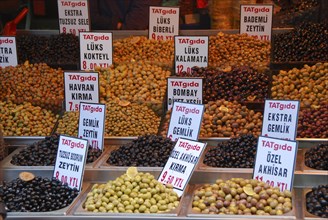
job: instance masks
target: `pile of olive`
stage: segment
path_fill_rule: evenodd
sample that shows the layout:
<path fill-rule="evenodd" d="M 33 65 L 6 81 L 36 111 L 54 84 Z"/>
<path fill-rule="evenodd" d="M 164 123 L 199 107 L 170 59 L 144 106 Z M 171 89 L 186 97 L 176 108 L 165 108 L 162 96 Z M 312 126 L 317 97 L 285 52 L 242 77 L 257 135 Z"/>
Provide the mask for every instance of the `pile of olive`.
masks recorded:
<path fill-rule="evenodd" d="M 312 66 L 306 65 L 300 69 L 294 68 L 288 71 L 280 70 L 278 75 L 272 75 L 272 83 L 271 94 L 272 98 L 286 100 L 286 99 L 295 100 L 301 100 L 301 107 L 312 107 L 319 106 L 323 101 L 327 100 L 328 95 L 328 91 L 326 88 L 326 83 L 328 80 L 328 63 L 327 62 L 323 63 L 318 63 Z"/>
<path fill-rule="evenodd" d="M 237 137 L 244 134 L 252 134 L 256 136 L 259 136 L 261 132 L 262 120 L 262 113 L 251 110 L 235 101 L 231 102 L 223 100 L 218 100 L 216 101 L 211 101 L 206 104 L 200 131 L 200 137 Z M 165 117 L 161 131 L 161 135 L 166 136 L 168 128 L 171 115 L 171 111 L 168 111 Z"/>
<path fill-rule="evenodd" d="M 125 174 L 104 184 L 95 184 L 87 195 L 86 201 L 84 202 L 83 206 L 85 210 L 93 212 L 116 213 L 155 213 L 168 212 L 175 209 L 179 204 L 179 199 L 176 193 L 173 191 L 172 186 L 166 186 L 156 180 L 152 174 L 139 172 L 134 175 Z"/>
<path fill-rule="evenodd" d="M 195 191 L 192 202 L 192 208 L 193 212 L 207 214 L 219 214 L 242 215 L 281 215 L 290 212 L 292 209 L 292 193 L 288 190 L 280 191 L 279 187 L 272 187 L 265 183 L 254 179 L 232 178 L 232 179 L 225 181 L 221 179 L 216 180 L 216 183 L 212 184 L 206 184 Z"/>
<path fill-rule="evenodd" d="M 17 48 L 18 60 L 20 64 L 28 60 L 32 63 L 37 63 L 42 62 L 50 64 L 60 65 L 71 64 L 75 64 L 79 63 L 80 50 L 79 49 L 79 41 L 78 37 L 72 34 L 61 34 L 57 35 L 47 36 L 35 35 L 18 35 L 16 38 L 17 44 Z"/>
<path fill-rule="evenodd" d="M 214 101 L 220 99 L 224 99 L 230 101 L 236 100 L 240 102 L 251 101 L 264 101 L 264 99 L 268 97 L 269 85 L 269 79 L 268 74 L 257 71 L 249 67 L 243 66 L 239 67 L 234 67 L 231 69 L 223 71 L 213 68 L 197 67 L 193 67 L 190 73 L 183 72 L 178 76 L 189 77 L 204 77 L 203 85 L 204 96 L 203 94 L 204 103 L 208 103 L 210 101 Z"/>
<path fill-rule="evenodd" d="M 233 66 L 249 66 L 260 71 L 268 69 L 270 58 L 270 42 L 257 39 L 251 36 L 247 36 L 246 34 L 225 34 L 221 32 L 214 36 L 210 36 L 209 43 L 209 66 L 213 66 L 217 67 L 221 69 L 229 69 Z"/>
<path fill-rule="evenodd" d="M 33 106 L 32 104 L 27 102 L 22 104 L 17 105 L 10 102 L 4 102 L 0 101 L 0 114 L 1 118 L 0 125 L 0 130 L 2 130 L 4 136 L 46 136 L 50 134 L 57 120 L 58 116 L 50 111 L 37 106 Z"/>
<path fill-rule="evenodd" d="M 125 62 L 127 63 L 141 60 L 166 66 L 172 66 L 173 62 L 174 52 L 174 44 L 172 40 L 161 41 L 150 39 L 146 37 L 142 36 L 133 36 L 131 37 L 114 40 L 113 45 L 114 50 L 113 52 L 114 56 L 113 59 L 115 63 L 120 63 Z"/>
<path fill-rule="evenodd" d="M 45 63 L 31 64 L 25 62 L 24 64 L 18 65 L 14 67 L 11 66 L 0 69 L 0 86 L 1 100 L 9 100 L 17 104 L 20 104 L 24 102 L 29 102 L 35 105 L 43 107 L 52 110 L 59 110 L 61 106 L 61 103 L 64 97 L 63 82 L 63 70 L 51 68 Z"/>
<path fill-rule="evenodd" d="M 122 102 L 110 101 L 106 103 L 106 112 L 105 127 L 104 136 L 137 136 L 151 134 L 157 134 L 160 121 L 160 117 L 148 106 L 144 104 L 140 104 L 127 102 Z M 58 122 L 58 126 L 56 130 L 57 133 L 69 135 L 73 136 L 77 136 L 78 128 L 79 112 L 65 112 L 62 117 Z"/>
<path fill-rule="evenodd" d="M 318 4 L 319 6 L 318 0 L 299 0 L 297 1 L 276 1 L 278 4 L 280 8 L 279 12 L 278 12 L 274 14 L 273 25 L 275 27 L 284 27 L 289 26 L 296 25 L 304 21 L 317 21 L 318 17 L 319 10 L 317 9 L 319 9 Z"/>
<path fill-rule="evenodd" d="M 160 117 L 156 115 L 154 111 L 149 107 L 147 105 L 134 103 L 125 103 L 119 104 L 116 102 L 107 102 L 106 105 L 106 111 L 105 132 L 105 136 L 138 136 L 150 134 L 157 134 L 160 122 Z"/>
<path fill-rule="evenodd" d="M 63 184 L 59 181 L 55 179 L 51 179 L 39 177 L 36 177 L 28 182 L 18 178 L 9 182 L 4 182 L 0 187 L 0 196 L 3 200 L 9 212 L 45 212 L 58 210 L 69 206 L 79 193 L 77 189 L 73 189 L 69 188 L 67 184 Z"/>
<path fill-rule="evenodd" d="M 170 71 L 166 70 L 159 66 L 150 64 L 149 64 L 142 61 L 138 62 L 122 63 L 111 67 L 107 71 L 109 75 L 108 82 L 106 86 L 107 100 L 108 101 L 114 100 L 114 98 L 118 98 L 121 100 L 126 100 L 132 102 L 153 102 L 162 103 L 166 92 L 166 87 L 167 83 L 166 78 L 171 75 Z"/>
<path fill-rule="evenodd" d="M 319 170 L 328 170 L 328 143 L 322 143 L 312 147 L 305 153 L 305 165 L 311 168 Z"/>
<path fill-rule="evenodd" d="M 328 136 L 328 103 L 322 103 L 319 107 L 311 109 L 301 109 L 299 113 L 298 125 L 297 132 L 297 137 L 304 138 L 327 138 Z"/>
<path fill-rule="evenodd" d="M 45 137 L 45 139 L 34 143 L 26 147 L 17 154 L 13 155 L 11 162 L 11 164 L 18 166 L 55 166 L 56 157 L 58 149 L 59 135 L 55 133 L 54 135 Z M 89 146 L 87 158 L 87 163 L 92 163 L 103 153 L 99 150 L 93 149 Z"/>
<path fill-rule="evenodd" d="M 303 61 L 324 61 L 328 60 L 328 56 L 327 52 L 328 48 L 328 29 L 327 23 L 313 23 L 309 22 L 307 23 L 303 23 L 296 27 L 290 32 L 273 35 L 273 46 L 272 50 L 273 56 L 273 62 L 280 62 Z"/>
<path fill-rule="evenodd" d="M 141 167 L 139 166 L 152 167 L 164 167 L 165 164 L 170 155 L 171 152 L 174 147 L 175 143 L 169 139 L 161 136 L 151 135 L 144 135 L 146 136 L 141 136 L 131 142 L 121 146 L 117 149 L 111 152 L 110 156 L 107 161 L 107 163 L 117 166 L 136 166 Z"/>
<path fill-rule="evenodd" d="M 319 217 L 326 218 L 328 218 L 328 184 L 324 185 L 320 185 L 316 187 L 313 187 L 311 191 L 306 194 L 306 210 L 310 213 Z"/>
<path fill-rule="evenodd" d="M 218 143 L 217 147 L 213 148 L 206 152 L 205 157 L 203 163 L 209 166 L 215 167 L 230 168 L 253 168 L 257 147 L 257 139 L 254 135 L 248 134 L 250 135 L 243 135 L 239 137 L 230 139 L 227 141 Z"/>

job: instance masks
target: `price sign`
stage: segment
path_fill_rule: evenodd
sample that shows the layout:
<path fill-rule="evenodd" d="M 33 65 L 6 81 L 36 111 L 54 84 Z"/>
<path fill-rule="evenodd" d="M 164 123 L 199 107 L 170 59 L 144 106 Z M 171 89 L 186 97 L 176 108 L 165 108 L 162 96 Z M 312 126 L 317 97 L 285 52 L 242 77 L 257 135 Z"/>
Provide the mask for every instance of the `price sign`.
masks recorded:
<path fill-rule="evenodd" d="M 79 111 L 80 102 L 99 103 L 99 79 L 98 72 L 64 72 L 64 77 L 65 99 L 65 111 Z"/>
<path fill-rule="evenodd" d="M 106 105 L 102 104 L 80 103 L 79 127 L 78 130 L 78 137 L 83 138 L 88 140 L 92 148 L 102 150 L 103 148 L 104 133 L 105 123 L 105 119 Z"/>
<path fill-rule="evenodd" d="M 175 72 L 180 75 L 184 71 L 191 74 L 191 68 L 195 66 L 202 67 L 208 67 L 208 46 L 209 40 L 208 36 L 174 36 L 175 48 Z"/>
<path fill-rule="evenodd" d="M 170 155 L 170 156 L 157 180 L 164 184 L 172 184 L 175 192 L 181 197 L 187 185 L 192 174 L 206 145 L 206 143 L 202 143 L 185 139 L 179 138 L 175 146 Z"/>
<path fill-rule="evenodd" d="M 57 154 L 56 159 L 53 176 L 54 177 L 64 183 L 67 183 L 70 188 L 77 188 L 80 192 L 81 188 L 82 182 L 87 152 L 88 149 L 87 140 L 70 137 L 61 135 L 59 141 Z"/>
<path fill-rule="evenodd" d="M 264 136 L 279 138 L 281 139 L 294 140 L 296 139 L 297 132 L 298 118 L 298 114 L 300 102 L 299 101 L 285 100 L 265 100 L 265 106 L 264 110 L 262 127 L 262 131 L 261 135 Z"/>
<path fill-rule="evenodd" d="M 262 5 L 241 5 L 240 18 L 240 34 L 245 33 L 258 39 L 263 40 L 270 41 L 271 39 L 272 25 L 273 5 L 264 5 L 260 4 Z"/>
<path fill-rule="evenodd" d="M 167 79 L 167 109 L 171 109 L 172 106 L 174 101 L 196 104 L 202 104 L 203 92 L 203 78 L 189 78 L 175 77 L 171 77 Z"/>
<path fill-rule="evenodd" d="M 291 141 L 279 139 L 260 136 L 258 140 L 257 150 L 255 164 L 253 174 L 253 178 L 267 183 L 268 184 L 273 187 L 279 187 L 281 191 L 286 190 L 292 190 L 293 181 L 297 151 L 298 146 L 296 141 Z"/>
<path fill-rule="evenodd" d="M 167 134 L 167 137 L 176 142 L 178 138 L 184 138 L 194 140 L 198 140 L 198 137 L 202 120 L 204 109 L 204 105 L 178 102 L 174 102 L 172 108 L 171 117 Z"/>
<path fill-rule="evenodd" d="M 16 45 L 16 41 L 15 37 L 0 37 L 0 67 L 15 66 L 17 66 L 18 62 L 17 57 Z"/>
<path fill-rule="evenodd" d="M 80 58 L 81 70 L 94 70 L 96 66 L 104 68 L 108 68 L 112 63 L 113 56 L 112 55 L 112 42 L 113 38 L 112 37 L 112 33 L 96 33 L 84 32 L 80 32 Z"/>
<path fill-rule="evenodd" d="M 150 6 L 152 7 L 149 7 L 150 12 L 149 19 L 149 39 L 160 40 L 173 40 L 174 36 L 179 34 L 179 8 L 175 7 L 156 7 Z"/>
<path fill-rule="evenodd" d="M 88 0 L 57 0 L 58 10 L 59 25 L 60 33 L 74 34 L 74 35 L 78 36 L 80 31 L 81 32 L 90 31 L 89 17 Z"/>

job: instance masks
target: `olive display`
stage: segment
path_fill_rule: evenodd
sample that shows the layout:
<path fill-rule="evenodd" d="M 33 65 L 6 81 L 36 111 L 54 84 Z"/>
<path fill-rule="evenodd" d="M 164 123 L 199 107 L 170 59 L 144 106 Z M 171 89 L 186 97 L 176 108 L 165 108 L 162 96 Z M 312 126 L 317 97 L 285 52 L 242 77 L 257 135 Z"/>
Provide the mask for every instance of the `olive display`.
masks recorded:
<path fill-rule="evenodd" d="M 0 130 L 2 130 L 4 136 L 46 136 L 50 134 L 59 116 L 54 114 L 52 111 L 44 109 L 38 106 L 35 106 L 28 102 L 21 104 L 15 104 L 9 101 L 0 102 L 0 114 L 1 118 L 0 123 Z"/>
<path fill-rule="evenodd" d="M 83 204 L 83 208 L 87 211 L 93 212 L 114 213 L 155 213 L 168 212 L 178 207 L 179 203 L 178 195 L 173 190 L 172 185 L 164 185 L 156 180 L 150 173 L 144 173 L 135 171 L 129 172 L 130 167 L 126 173 L 114 180 L 111 180 L 104 184 L 97 184 L 93 185 L 91 190 L 87 195 L 85 202 Z"/>
<path fill-rule="evenodd" d="M 201 126 L 200 133 L 199 137 L 237 137 L 244 134 L 252 134 L 256 136 L 259 136 L 261 132 L 262 122 L 262 113 L 251 110 L 235 101 L 230 102 L 223 100 L 218 100 L 216 101 L 211 101 L 205 104 L 205 109 Z M 161 127 L 161 135 L 166 136 L 168 128 L 171 115 L 171 110 L 169 110 L 165 116 L 163 124 Z"/>
<path fill-rule="evenodd" d="M 263 71 L 268 69 L 269 64 L 270 60 L 270 42 L 257 39 L 251 36 L 247 36 L 246 34 L 227 34 L 220 32 L 217 35 L 209 37 L 209 66 L 215 67 L 219 68 L 223 70 L 229 69 L 234 66 L 248 66 L 253 68 L 259 71 Z"/>
<path fill-rule="evenodd" d="M 227 180 L 217 179 L 215 184 L 206 184 L 195 190 L 192 202 L 192 209 L 194 213 L 211 214 L 219 214 L 242 215 L 282 215 L 291 211 L 292 209 L 292 193 L 288 190 L 280 191 L 279 187 L 273 187 L 263 182 L 253 179 L 234 178 Z"/>
<path fill-rule="evenodd" d="M 59 138 L 59 134 L 55 134 L 50 136 L 46 136 L 44 140 L 38 141 L 26 147 L 18 153 L 12 156 L 11 164 L 18 166 L 55 166 L 56 157 L 58 149 Z M 89 147 L 87 156 L 86 163 L 92 163 L 101 155 L 102 151 Z"/>
<path fill-rule="evenodd" d="M 328 80 L 328 63 L 326 62 L 324 63 L 318 63 L 312 66 L 305 65 L 300 69 L 294 68 L 288 71 L 280 70 L 278 75 L 273 75 L 272 78 L 271 96 L 273 99 L 290 100 L 301 100 L 300 107 L 314 107 L 319 106 L 328 99 L 328 92 L 326 83 Z"/>
<path fill-rule="evenodd" d="M 306 210 L 310 213 L 319 217 L 326 218 L 328 218 L 328 184 L 324 185 L 320 185 L 312 188 L 312 190 L 306 194 Z"/>
<path fill-rule="evenodd" d="M 299 112 L 298 124 L 297 131 L 297 137 L 304 138 L 327 138 L 328 136 L 328 103 L 324 101 L 319 107 L 302 109 Z"/>
<path fill-rule="evenodd" d="M 246 66 L 240 67 L 233 67 L 229 70 L 222 71 L 214 68 L 196 67 L 191 68 L 191 73 L 183 72 L 178 76 L 189 77 L 204 77 L 203 86 L 203 103 L 207 103 L 210 101 L 215 101 L 219 99 L 224 99 L 230 101 L 237 101 L 241 102 L 250 101 L 264 101 L 264 99 L 268 97 L 269 87 L 269 78 L 268 74 L 257 71 L 251 68 Z"/>
<path fill-rule="evenodd" d="M 25 181 L 19 178 L 13 180 L 9 182 L 3 182 L 0 186 L 0 198 L 2 198 L 5 203 L 8 212 L 45 212 L 58 210 L 69 206 L 72 202 L 77 196 L 79 192 L 76 188 L 69 188 L 67 184 L 64 184 L 59 181 L 55 179 L 44 178 L 37 176 L 33 180 L 29 181 Z"/>
<path fill-rule="evenodd" d="M 23 64 L 21 64 L 14 67 L 12 66 L 0 68 L 0 93 L 2 94 L 1 99 L 3 101 L 11 101 L 17 104 L 21 104 L 25 102 L 29 102 L 34 105 L 49 109 L 55 111 L 59 111 L 61 107 L 61 103 L 64 97 L 63 70 L 51 68 L 47 64 L 43 63 L 30 64 L 28 61 Z"/>
<path fill-rule="evenodd" d="M 165 164 L 170 155 L 171 152 L 174 147 L 175 143 L 169 139 L 161 136 L 153 135 L 147 135 L 143 136 L 140 136 L 136 139 L 128 143 L 121 146 L 117 149 L 112 151 L 106 163 L 113 165 L 118 166 L 129 166 L 160 167 L 164 167 Z"/>
<path fill-rule="evenodd" d="M 149 103 L 154 105 L 158 104 L 160 109 L 162 107 L 162 103 L 164 99 L 166 92 L 167 82 L 166 78 L 171 75 L 171 72 L 157 65 L 147 63 L 143 61 L 139 61 L 137 62 L 133 62 L 117 64 L 106 70 L 109 75 L 108 81 L 105 87 L 106 93 L 106 101 L 114 101 L 115 99 L 124 100 L 136 103 Z"/>
<path fill-rule="evenodd" d="M 113 41 L 113 61 L 116 63 L 126 63 L 143 60 L 154 64 L 158 64 L 171 67 L 173 65 L 174 49 L 174 42 L 171 40 L 161 41 L 150 39 L 144 36 L 132 36 L 127 38 L 119 39 Z"/>
<path fill-rule="evenodd" d="M 16 40 L 17 47 L 18 63 L 22 63 L 28 60 L 32 63 L 46 63 L 50 65 L 62 66 L 67 64 L 78 66 L 75 64 L 79 63 L 80 52 L 80 48 L 78 36 L 71 34 L 63 34 L 49 36 L 33 35 L 17 35 Z"/>
<path fill-rule="evenodd" d="M 275 27 L 288 27 L 294 25 L 300 24 L 304 21 L 312 21 L 316 22 L 319 18 L 318 19 L 319 9 L 319 5 L 318 0 L 300 0 L 296 1 L 275 1 L 280 7 L 280 11 L 274 14 L 273 25 Z M 288 2 L 287 4 L 285 3 Z"/>
<path fill-rule="evenodd" d="M 209 66 L 214 66 L 222 69 L 231 68 L 231 66 L 248 66 L 253 67 L 258 70 L 264 70 L 268 69 L 270 58 L 270 42 L 258 40 L 245 34 L 225 34 L 221 32 L 216 35 L 209 38 Z M 172 67 L 174 58 L 174 43 L 172 40 L 160 41 L 148 39 L 143 36 L 136 36 L 132 37 L 114 40 L 113 44 L 114 50 L 114 55 L 113 59 L 115 63 L 120 63 L 124 62 L 127 63 L 142 60 L 147 62 L 165 67 Z"/>
<path fill-rule="evenodd" d="M 146 104 L 142 104 L 126 102 L 118 101 L 107 101 L 106 104 L 106 110 L 105 129 L 104 133 L 105 137 L 108 136 L 137 136 L 151 134 L 157 134 L 160 122 L 160 117 Z M 57 133 L 64 134 L 72 136 L 77 136 L 78 128 L 79 112 L 64 112 L 63 117 L 58 120 L 58 126 L 56 130 Z"/>
<path fill-rule="evenodd" d="M 247 135 L 243 135 L 236 138 L 232 138 L 227 141 L 222 142 L 218 143 L 217 147 L 209 149 L 206 153 L 203 162 L 205 164 L 212 167 L 233 168 L 254 168 L 254 161 L 256 153 L 257 147 L 257 138 L 253 135 L 249 134 Z"/>
<path fill-rule="evenodd" d="M 272 49 L 272 53 L 273 62 L 280 62 L 303 61 L 328 61 L 328 56 L 327 52 L 328 48 L 328 27 L 327 23 L 316 23 L 306 22 L 308 23 L 303 23 L 297 26 L 291 31 L 286 33 L 282 33 L 273 35 L 272 40 L 273 44 Z"/>
<path fill-rule="evenodd" d="M 319 170 L 328 170 L 328 143 L 322 143 L 320 144 L 319 144 L 310 148 L 305 154 L 305 165 L 311 168 Z"/>

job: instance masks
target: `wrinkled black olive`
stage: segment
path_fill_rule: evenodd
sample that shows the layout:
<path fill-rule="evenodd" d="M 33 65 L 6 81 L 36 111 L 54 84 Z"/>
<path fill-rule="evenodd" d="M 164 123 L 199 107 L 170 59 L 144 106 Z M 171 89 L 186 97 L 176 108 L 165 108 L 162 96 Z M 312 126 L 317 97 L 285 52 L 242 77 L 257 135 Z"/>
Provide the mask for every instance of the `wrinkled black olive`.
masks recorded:
<path fill-rule="evenodd" d="M 140 136 L 136 139 L 131 142 L 121 146 L 117 149 L 111 152 L 110 156 L 107 161 L 107 163 L 117 166 L 133 166 L 156 167 L 163 167 L 165 164 L 171 152 L 174 147 L 175 143 L 169 139 L 161 136 L 153 135 L 143 135 L 145 136 Z"/>
<path fill-rule="evenodd" d="M 305 153 L 305 165 L 311 168 L 319 170 L 328 170 L 328 143 L 322 143 L 312 147 Z"/>
<path fill-rule="evenodd" d="M 253 135 L 249 134 L 247 135 L 243 135 L 237 138 L 233 138 L 223 142 L 218 143 L 217 147 L 213 148 L 206 152 L 203 163 L 209 166 L 215 167 L 230 168 L 253 168 L 254 164 L 255 154 L 256 156 L 257 142 L 257 138 Z"/>
<path fill-rule="evenodd" d="M 45 139 L 34 143 L 26 147 L 21 151 L 17 154 L 13 155 L 11 162 L 11 164 L 19 166 L 54 166 L 56 158 L 57 150 L 58 150 L 59 134 L 53 134 L 55 135 L 45 137 Z M 102 153 L 100 150 L 89 147 L 87 156 L 86 163 L 91 163 L 95 161 Z"/>
<path fill-rule="evenodd" d="M 326 185 L 320 185 L 316 187 L 313 187 L 311 191 L 306 194 L 306 208 L 308 212 L 315 215 L 320 217 L 327 218 L 328 216 L 328 203 L 325 197 L 328 193 L 328 184 Z"/>
<path fill-rule="evenodd" d="M 75 199 L 79 192 L 76 188 L 69 188 L 67 184 L 63 184 L 59 181 L 55 179 L 51 179 L 39 177 L 36 177 L 33 181 L 26 182 L 18 178 L 12 181 L 8 182 L 3 182 L 0 186 L 0 199 L 4 201 L 8 212 L 41 212 L 52 211 L 64 208 L 68 206 Z M 42 186 L 50 184 L 58 186 L 63 190 L 59 191 L 54 188 L 46 188 Z M 67 202 L 62 202 L 63 199 Z M 21 193 L 23 191 L 26 193 Z M 68 192 L 70 196 L 66 193 Z"/>

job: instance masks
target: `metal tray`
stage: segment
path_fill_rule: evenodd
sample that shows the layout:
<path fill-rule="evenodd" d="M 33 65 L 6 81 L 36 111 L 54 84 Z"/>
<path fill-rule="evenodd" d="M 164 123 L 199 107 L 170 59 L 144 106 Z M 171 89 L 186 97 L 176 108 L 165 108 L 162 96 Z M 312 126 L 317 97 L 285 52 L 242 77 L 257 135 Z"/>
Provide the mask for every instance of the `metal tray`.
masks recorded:
<path fill-rule="evenodd" d="M 70 214 L 73 208 L 80 199 L 81 196 L 89 186 L 91 184 L 87 183 L 83 183 L 82 186 L 81 192 L 79 194 L 73 201 L 70 205 L 64 208 L 58 210 L 46 212 L 7 212 L 7 216 L 10 218 L 18 217 L 22 217 L 21 218 L 25 216 L 28 217 L 34 217 L 32 216 L 38 217 L 45 216 L 45 218 L 47 217 L 62 216 L 66 216 Z"/>
<path fill-rule="evenodd" d="M 84 216 L 94 216 L 94 218 L 97 218 L 97 216 L 117 216 L 118 218 L 124 216 L 124 217 L 137 218 L 144 218 L 142 217 L 148 218 L 167 217 L 177 217 L 180 212 L 181 209 L 183 196 L 180 198 L 180 202 L 178 207 L 173 210 L 169 212 L 161 213 L 149 213 L 151 214 L 145 213 L 101 213 L 99 212 L 97 213 L 89 211 L 86 211 L 82 206 L 86 199 L 88 192 L 90 192 L 92 188 L 93 184 L 88 187 L 88 188 L 83 194 L 80 198 L 80 203 L 73 213 L 73 215 Z M 186 191 L 187 189 L 188 191 L 188 185 L 187 187 Z"/>
<path fill-rule="evenodd" d="M 302 206 L 304 218 L 306 220 L 320 220 L 322 219 L 323 220 L 327 218 L 323 218 L 312 214 L 307 211 L 306 204 L 306 194 L 311 191 L 313 190 L 310 188 L 304 188 L 303 191 L 303 199 Z"/>
<path fill-rule="evenodd" d="M 302 170 L 303 172 L 314 173 L 322 175 L 328 175 L 328 170 L 321 170 L 312 168 L 305 165 L 305 155 L 308 150 L 309 152 L 309 149 L 303 149 L 302 156 L 303 160 L 302 161 Z"/>
<path fill-rule="evenodd" d="M 192 187 L 188 188 L 193 190 L 191 192 L 189 189 L 189 194 L 191 194 L 191 198 L 188 207 L 187 217 L 196 217 L 206 219 L 212 219 L 212 218 L 216 219 L 220 218 L 221 219 L 266 219 L 296 219 L 296 215 L 295 212 L 296 208 L 295 201 L 295 193 L 293 192 L 292 206 L 293 208 L 291 211 L 282 215 L 276 216 L 255 215 L 222 215 L 216 214 L 218 215 L 212 214 L 205 214 L 197 213 L 192 210 L 192 202 L 195 190 L 199 188 L 205 184 L 197 184 Z"/>

